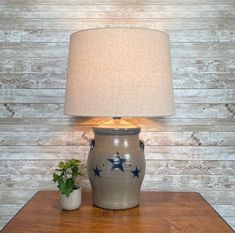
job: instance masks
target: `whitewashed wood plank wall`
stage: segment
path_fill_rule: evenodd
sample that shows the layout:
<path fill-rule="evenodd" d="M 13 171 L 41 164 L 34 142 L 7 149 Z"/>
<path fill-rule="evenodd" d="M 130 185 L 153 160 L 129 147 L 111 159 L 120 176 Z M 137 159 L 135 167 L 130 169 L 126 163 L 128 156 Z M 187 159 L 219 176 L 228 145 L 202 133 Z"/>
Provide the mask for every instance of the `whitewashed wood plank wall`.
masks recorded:
<path fill-rule="evenodd" d="M 94 120 L 76 119 L 63 115 L 63 106 L 69 35 L 75 31 L 88 28 L 122 26 L 143 27 L 162 30 L 170 34 L 171 40 L 176 113 L 174 117 L 138 121 L 144 127 L 141 136 L 146 144 L 147 171 L 142 190 L 199 191 L 233 228 L 235 228 L 235 77 L 235 0 L 70 0 L 0 0 L 0 145 L 0 228 L 4 226 L 37 190 L 56 188 L 51 179 L 52 172 L 59 160 L 75 157 L 81 159 L 85 171 L 88 149 L 88 138 L 92 136 L 91 125 Z M 86 176 L 81 181 L 83 188 L 90 189 L 88 180 Z"/>

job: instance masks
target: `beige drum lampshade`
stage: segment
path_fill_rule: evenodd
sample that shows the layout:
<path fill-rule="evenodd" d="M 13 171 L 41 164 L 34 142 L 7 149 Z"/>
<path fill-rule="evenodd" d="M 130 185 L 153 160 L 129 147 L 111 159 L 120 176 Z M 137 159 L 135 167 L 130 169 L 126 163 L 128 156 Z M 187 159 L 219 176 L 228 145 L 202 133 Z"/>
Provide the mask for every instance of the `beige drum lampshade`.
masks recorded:
<path fill-rule="evenodd" d="M 89 116 L 136 117 L 148 117 L 172 115 L 174 112 L 170 55 L 169 38 L 167 34 L 156 30 L 129 28 L 107 28 L 103 29 L 95 29 L 80 31 L 71 35 L 70 41 L 68 67 L 66 95 L 65 100 L 65 114 L 80 116 Z"/>

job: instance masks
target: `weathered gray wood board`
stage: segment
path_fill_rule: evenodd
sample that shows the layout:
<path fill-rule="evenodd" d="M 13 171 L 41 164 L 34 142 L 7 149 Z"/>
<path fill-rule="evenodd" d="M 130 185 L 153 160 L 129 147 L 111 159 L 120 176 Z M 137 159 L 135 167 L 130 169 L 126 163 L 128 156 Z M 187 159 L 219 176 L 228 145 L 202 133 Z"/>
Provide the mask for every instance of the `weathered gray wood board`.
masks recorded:
<path fill-rule="evenodd" d="M 171 117 L 155 119 L 134 119 L 134 122 L 142 126 L 141 138 L 145 141 L 146 147 L 147 170 L 142 190 L 199 191 L 235 230 L 235 4 L 234 0 L 103 0 L 0 0 L 0 228 L 4 226 L 14 215 L 38 190 L 56 188 L 51 179 L 53 171 L 59 161 L 73 157 L 81 159 L 83 172 L 86 173 L 86 161 L 89 148 L 88 139 L 93 136 L 91 125 L 100 123 L 101 119 L 72 118 L 63 114 L 69 35 L 77 30 L 100 27 L 143 27 L 162 30 L 170 34 L 176 114 Z M 91 189 L 86 175 L 79 181 L 84 189 Z"/>
<path fill-rule="evenodd" d="M 16 89 L 20 88 L 24 89 L 31 88 L 37 89 L 37 88 L 41 89 L 46 88 L 54 89 L 61 88 L 65 88 L 65 74 L 41 73 L 15 73 L 1 73 L 0 86 L 3 89 Z M 218 74 L 210 73 L 205 73 L 195 74 L 191 73 L 190 75 L 180 74 L 174 74 L 174 88 L 179 88 L 184 89 L 191 88 L 189 89 L 196 88 L 204 88 L 208 89 L 211 88 L 217 89 L 218 88 L 235 89 L 234 79 L 234 75 L 231 73 L 216 73 Z"/>
<path fill-rule="evenodd" d="M 41 42 L 49 43 L 49 42 L 53 43 L 55 42 L 68 43 L 70 34 L 77 30 L 71 29 L 50 29 L 52 30 L 44 29 L 24 29 L 10 30 L 6 29 L 0 31 L 0 42 Z M 194 30 L 186 29 L 188 30 L 180 29 L 182 30 L 171 29 L 167 30 L 165 29 L 166 32 L 171 35 L 170 40 L 173 42 L 190 42 L 194 43 L 204 42 L 208 43 L 209 42 L 231 42 L 235 40 L 234 34 L 234 30 L 226 29 L 225 30 L 221 29 L 204 29 L 206 30 L 200 29 Z M 56 37 L 55 35 L 56 32 Z"/>
<path fill-rule="evenodd" d="M 66 58 L 67 54 L 68 43 L 51 42 L 51 43 L 40 42 L 36 43 L 26 42 L 22 43 L 14 42 L 9 43 L 3 42 L 5 43 L 0 43 L 0 58 L 11 58 L 13 55 L 16 59 L 18 57 L 41 58 L 41 57 L 45 58 L 64 57 Z M 208 42 L 201 43 L 179 42 L 173 43 L 172 41 L 171 46 L 171 50 L 172 58 L 179 58 L 183 57 L 196 58 L 200 57 L 203 58 L 208 58 L 213 57 L 224 58 L 222 57 L 229 58 L 229 57 L 233 58 L 235 50 L 233 46 L 230 42 L 221 42 L 219 47 L 217 42 L 211 43 L 213 42 L 207 43 Z"/>
<path fill-rule="evenodd" d="M 31 1 L 25 0 L 1 0 L 1 4 L 11 4 L 15 5 L 20 4 L 27 4 L 31 5 L 40 4 L 44 4 L 48 5 L 57 4 L 61 5 L 68 4 L 76 5 L 91 4 L 95 5 L 106 4 L 106 5 L 113 4 L 123 4 L 130 5 L 128 4 L 136 5 L 140 4 L 145 5 L 149 5 L 153 4 L 160 5 L 165 5 L 172 4 L 170 5 L 178 4 L 189 5 L 189 6 L 193 4 L 200 5 L 204 6 L 202 5 L 210 4 L 214 5 L 227 4 L 234 4 L 234 0 L 209 0 L 206 2 L 203 0 L 157 0 L 159 1 L 153 0 L 102 0 L 29 0 Z"/>

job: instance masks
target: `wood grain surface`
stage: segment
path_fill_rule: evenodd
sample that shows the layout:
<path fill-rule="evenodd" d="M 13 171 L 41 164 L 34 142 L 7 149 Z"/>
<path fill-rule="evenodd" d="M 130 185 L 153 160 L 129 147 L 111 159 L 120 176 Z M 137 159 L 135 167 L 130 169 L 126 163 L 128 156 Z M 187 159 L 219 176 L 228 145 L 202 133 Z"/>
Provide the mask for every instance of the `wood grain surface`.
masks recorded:
<path fill-rule="evenodd" d="M 110 232 L 117 233 L 121 232 L 158 233 L 178 232 L 203 233 L 232 233 L 233 231 L 222 219 L 208 204 L 198 193 L 178 192 L 142 192 L 141 197 L 140 206 L 125 210 L 116 210 L 116 211 L 101 209 L 92 205 L 90 192 L 83 192 L 83 198 L 82 205 L 79 210 L 71 211 L 65 211 L 61 209 L 58 192 L 54 191 L 42 191 L 37 193 L 17 215 L 3 228 L 2 233 L 31 232 L 31 233 L 44 232 L 54 232 L 58 233 L 63 232 L 101 233 Z"/>

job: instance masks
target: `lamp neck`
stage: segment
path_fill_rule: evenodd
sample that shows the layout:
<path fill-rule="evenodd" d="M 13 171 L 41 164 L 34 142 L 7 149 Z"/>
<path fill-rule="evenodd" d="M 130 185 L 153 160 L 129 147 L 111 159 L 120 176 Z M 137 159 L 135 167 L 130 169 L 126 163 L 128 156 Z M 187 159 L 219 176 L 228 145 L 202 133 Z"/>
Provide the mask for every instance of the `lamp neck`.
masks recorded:
<path fill-rule="evenodd" d="M 114 117 L 116 118 L 113 118 L 104 122 L 94 128 L 114 129 L 126 129 L 141 128 L 135 125 L 136 124 L 131 123 L 131 119 L 130 121 L 126 120 L 122 119 L 124 118 L 118 117 Z"/>
<path fill-rule="evenodd" d="M 123 118 L 121 117 L 112 117 L 113 120 L 121 120 Z"/>

